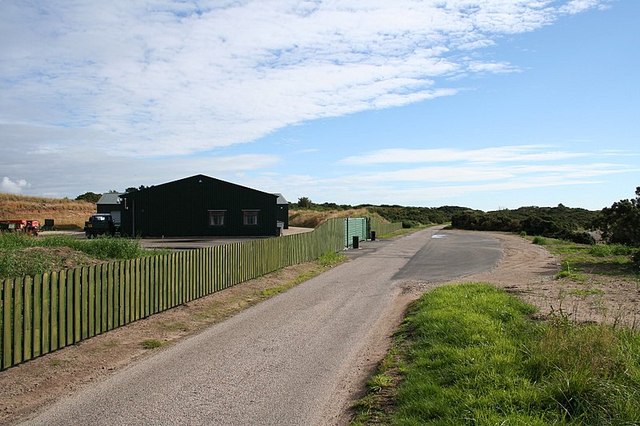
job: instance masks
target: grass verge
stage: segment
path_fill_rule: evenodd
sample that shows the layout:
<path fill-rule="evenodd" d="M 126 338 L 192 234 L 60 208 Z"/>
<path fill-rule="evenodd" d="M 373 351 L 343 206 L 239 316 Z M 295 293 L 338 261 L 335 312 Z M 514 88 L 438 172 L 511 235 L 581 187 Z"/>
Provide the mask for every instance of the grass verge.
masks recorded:
<path fill-rule="evenodd" d="M 530 317 L 534 308 L 487 284 L 464 284 L 439 288 L 426 294 L 413 305 L 398 335 L 392 350 L 369 383 L 369 393 L 355 405 L 356 414 L 353 424 L 446 425 L 463 425 L 630 424 L 640 423 L 640 406 L 636 403 L 640 392 L 640 336 L 635 332 L 597 325 L 576 325 L 561 315 L 546 323 L 535 322 Z"/>

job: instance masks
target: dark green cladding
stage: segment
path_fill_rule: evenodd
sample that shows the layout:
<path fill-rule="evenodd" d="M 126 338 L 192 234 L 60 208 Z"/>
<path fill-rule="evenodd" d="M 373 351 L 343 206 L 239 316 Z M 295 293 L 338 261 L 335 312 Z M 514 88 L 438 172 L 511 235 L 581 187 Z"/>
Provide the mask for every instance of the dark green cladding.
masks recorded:
<path fill-rule="evenodd" d="M 122 232 L 130 236 L 156 237 L 199 236 L 277 236 L 278 205 L 276 195 L 256 190 L 202 175 L 194 176 L 128 193 L 123 195 L 122 212 Z M 224 226 L 210 226 L 209 211 L 224 211 Z M 243 219 L 244 211 L 258 211 L 257 225 L 245 225 Z"/>

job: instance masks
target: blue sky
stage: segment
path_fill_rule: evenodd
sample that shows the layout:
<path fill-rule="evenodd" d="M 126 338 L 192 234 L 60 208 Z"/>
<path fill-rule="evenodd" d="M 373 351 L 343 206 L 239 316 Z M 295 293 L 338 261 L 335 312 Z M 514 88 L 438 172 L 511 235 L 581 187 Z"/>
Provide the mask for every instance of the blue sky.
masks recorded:
<path fill-rule="evenodd" d="M 0 192 L 72 198 L 87 191 L 101 192 L 161 183 L 200 173 L 270 192 L 281 192 L 292 202 L 305 195 L 316 202 L 395 204 L 433 207 L 456 204 L 485 210 L 562 204 L 596 210 L 633 195 L 640 182 L 640 92 L 637 71 L 640 67 L 640 2 L 633 0 L 577 0 L 335 1 L 153 1 L 65 2 L 0 1 Z"/>

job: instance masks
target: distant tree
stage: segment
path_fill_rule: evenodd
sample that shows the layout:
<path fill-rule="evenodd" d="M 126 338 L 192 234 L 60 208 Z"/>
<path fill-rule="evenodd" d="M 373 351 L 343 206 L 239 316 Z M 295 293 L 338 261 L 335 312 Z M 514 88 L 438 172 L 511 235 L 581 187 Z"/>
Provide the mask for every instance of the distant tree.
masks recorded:
<path fill-rule="evenodd" d="M 616 243 L 640 246 L 640 187 L 636 187 L 636 199 L 627 199 L 616 202 L 609 208 L 604 208 L 597 219 L 594 222 L 595 227 L 601 230 L 605 241 L 612 243 Z"/>
<path fill-rule="evenodd" d="M 113 190 L 109 190 L 108 193 L 115 194 L 119 193 L 119 191 L 112 189 Z"/>
<path fill-rule="evenodd" d="M 87 201 L 85 202 L 95 203 L 101 198 L 101 194 L 99 194 L 92 192 L 87 192 L 85 193 L 80 195 L 75 198 L 75 200 L 80 201 Z"/>
<path fill-rule="evenodd" d="M 297 204 L 299 208 L 311 208 L 313 204 L 311 200 L 307 197 L 300 197 L 298 200 Z"/>
<path fill-rule="evenodd" d="M 127 193 L 134 192 L 140 190 L 142 190 L 148 188 L 143 185 L 140 185 L 138 188 L 134 187 L 132 187 L 126 188 L 125 192 Z"/>

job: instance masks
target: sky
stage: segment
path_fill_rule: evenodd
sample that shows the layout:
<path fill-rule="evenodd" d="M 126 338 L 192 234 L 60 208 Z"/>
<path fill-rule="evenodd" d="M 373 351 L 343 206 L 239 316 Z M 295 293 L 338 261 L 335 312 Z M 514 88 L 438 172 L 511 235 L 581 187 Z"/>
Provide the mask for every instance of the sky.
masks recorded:
<path fill-rule="evenodd" d="M 280 192 L 292 203 L 305 196 L 317 203 L 360 204 L 393 204 L 429 207 L 456 205 L 487 211 L 525 206 L 568 206 L 597 210 L 633 196 L 640 180 L 640 0 L 364 0 L 304 1 L 286 0 L 146 1 L 0 0 L 0 192 L 73 198 L 86 192 L 124 191 L 128 187 L 156 185 L 200 173 L 268 192 Z"/>

